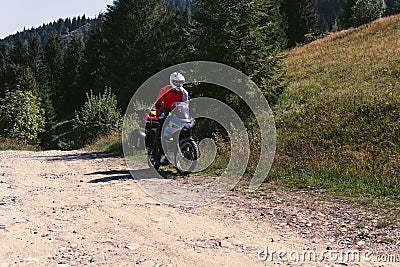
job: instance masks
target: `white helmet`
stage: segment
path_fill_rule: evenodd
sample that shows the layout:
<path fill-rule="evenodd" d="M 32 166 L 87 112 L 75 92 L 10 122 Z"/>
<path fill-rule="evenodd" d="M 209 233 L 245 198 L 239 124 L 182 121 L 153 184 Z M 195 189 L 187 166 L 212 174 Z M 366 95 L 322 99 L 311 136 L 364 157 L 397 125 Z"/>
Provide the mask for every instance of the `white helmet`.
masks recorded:
<path fill-rule="evenodd" d="M 177 90 L 182 90 L 183 88 L 183 84 L 185 83 L 185 79 L 183 75 L 177 72 L 175 72 L 170 75 L 170 83 L 173 88 Z"/>

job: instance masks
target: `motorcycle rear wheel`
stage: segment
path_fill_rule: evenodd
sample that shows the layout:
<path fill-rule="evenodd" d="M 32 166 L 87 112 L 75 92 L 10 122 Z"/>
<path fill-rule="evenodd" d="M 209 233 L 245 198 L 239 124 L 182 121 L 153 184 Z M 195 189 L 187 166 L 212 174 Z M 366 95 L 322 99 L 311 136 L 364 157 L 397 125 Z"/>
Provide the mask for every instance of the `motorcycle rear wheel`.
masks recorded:
<path fill-rule="evenodd" d="M 153 158 L 152 154 L 149 154 L 147 158 L 148 160 L 148 164 L 151 169 L 154 168 L 157 172 L 160 167 L 160 163 L 156 161 L 154 157 Z"/>

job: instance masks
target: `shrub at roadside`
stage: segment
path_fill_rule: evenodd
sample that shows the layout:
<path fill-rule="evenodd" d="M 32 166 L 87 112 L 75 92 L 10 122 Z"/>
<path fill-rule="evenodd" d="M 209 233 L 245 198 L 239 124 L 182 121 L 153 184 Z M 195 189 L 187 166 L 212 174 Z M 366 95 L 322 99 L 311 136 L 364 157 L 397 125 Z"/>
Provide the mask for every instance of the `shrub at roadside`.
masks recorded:
<path fill-rule="evenodd" d="M 98 95 L 94 95 L 93 92 L 87 95 L 87 101 L 80 110 L 76 112 L 73 129 L 74 128 L 77 138 L 76 139 L 76 146 L 82 146 L 94 141 L 98 137 L 102 135 L 106 135 L 114 131 L 119 131 L 121 127 L 122 121 L 121 111 L 117 108 L 117 101 L 116 97 L 109 88 L 106 88 L 102 94 Z"/>
<path fill-rule="evenodd" d="M 121 132 L 119 131 L 117 132 L 110 132 L 109 134 L 100 136 L 97 138 L 92 142 L 88 144 L 83 148 L 84 150 L 103 154 L 106 154 L 110 156 L 115 156 L 120 157 L 124 156 L 123 152 L 122 141 Z"/>
<path fill-rule="evenodd" d="M 39 143 L 38 135 L 44 131 L 44 113 L 40 106 L 40 102 L 38 97 L 30 91 L 14 90 L 16 91 L 7 91 L 4 98 L 0 100 L 1 105 L 0 106 L 0 133 L 5 137 L 16 140 L 19 144 L 31 144 L 35 145 Z"/>

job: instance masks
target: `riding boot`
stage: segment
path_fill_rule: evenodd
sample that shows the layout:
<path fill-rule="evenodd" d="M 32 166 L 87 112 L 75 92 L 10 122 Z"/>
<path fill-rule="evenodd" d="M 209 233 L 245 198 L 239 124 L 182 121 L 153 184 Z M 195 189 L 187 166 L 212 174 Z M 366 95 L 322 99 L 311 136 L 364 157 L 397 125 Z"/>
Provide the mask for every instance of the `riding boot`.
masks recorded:
<path fill-rule="evenodd" d="M 159 124 L 158 124 L 156 140 L 155 159 L 158 161 L 156 162 L 160 162 L 161 156 L 164 155 L 164 154 L 161 141 L 162 129 L 163 125 L 165 120 L 159 120 Z"/>

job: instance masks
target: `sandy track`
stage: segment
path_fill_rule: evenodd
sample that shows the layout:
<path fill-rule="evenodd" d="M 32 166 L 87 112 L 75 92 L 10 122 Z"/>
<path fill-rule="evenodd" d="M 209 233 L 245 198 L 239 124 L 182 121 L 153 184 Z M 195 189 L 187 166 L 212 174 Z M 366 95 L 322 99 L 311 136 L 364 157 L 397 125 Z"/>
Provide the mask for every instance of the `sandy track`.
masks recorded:
<path fill-rule="evenodd" d="M 291 251 L 295 249 L 301 252 L 308 249 L 322 251 L 327 248 L 323 241 L 305 238 L 289 230 L 284 231 L 266 220 L 257 220 L 249 210 L 245 197 L 228 196 L 211 205 L 195 208 L 182 208 L 161 204 L 144 193 L 130 177 L 122 159 L 100 157 L 87 153 L 75 151 L 20 152 L 6 151 L 0 153 L 0 266 L 181 266 L 344 266 L 331 263 L 284 263 L 277 259 L 262 261 L 258 260 L 258 251 L 262 249 Z M 363 266 L 375 266 L 367 263 L 355 263 L 346 265 Z"/>

